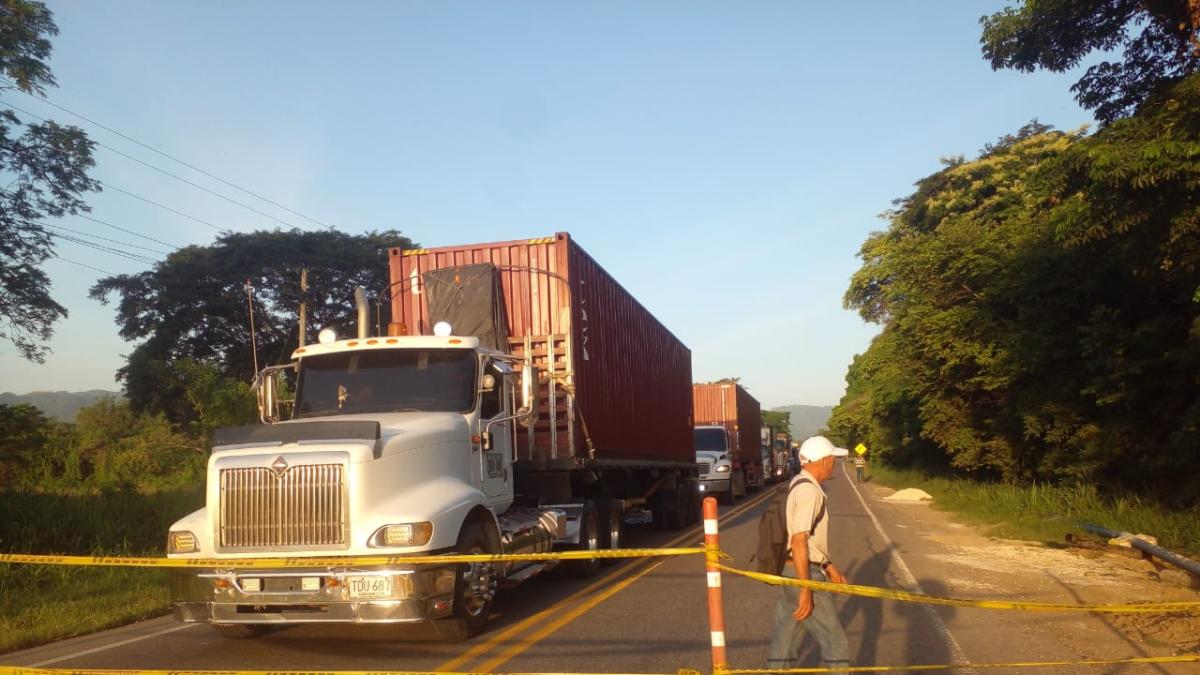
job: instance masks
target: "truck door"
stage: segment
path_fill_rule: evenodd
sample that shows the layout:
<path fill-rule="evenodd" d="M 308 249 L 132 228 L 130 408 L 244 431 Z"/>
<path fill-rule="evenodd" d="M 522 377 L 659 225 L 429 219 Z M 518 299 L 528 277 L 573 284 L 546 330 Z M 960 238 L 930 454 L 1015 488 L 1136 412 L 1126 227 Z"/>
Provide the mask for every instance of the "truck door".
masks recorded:
<path fill-rule="evenodd" d="M 488 364 L 485 371 L 493 376 L 494 382 L 492 390 L 483 392 L 481 396 L 479 423 L 481 436 L 486 432 L 489 437 L 486 444 L 481 443 L 480 454 L 481 491 L 486 495 L 496 512 L 502 512 L 512 504 L 512 469 L 515 421 L 509 418 L 513 412 L 513 371 L 507 364 L 497 361 Z"/>

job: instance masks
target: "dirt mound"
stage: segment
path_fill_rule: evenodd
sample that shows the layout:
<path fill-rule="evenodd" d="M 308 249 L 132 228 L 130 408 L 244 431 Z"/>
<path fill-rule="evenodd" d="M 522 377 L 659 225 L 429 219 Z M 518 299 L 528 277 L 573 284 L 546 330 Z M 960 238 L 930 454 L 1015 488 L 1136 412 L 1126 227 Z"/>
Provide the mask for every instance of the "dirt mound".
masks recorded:
<path fill-rule="evenodd" d="M 906 488 L 896 492 L 889 496 L 884 498 L 885 501 L 892 502 L 915 503 L 932 501 L 932 497 L 924 491 L 917 488 Z"/>

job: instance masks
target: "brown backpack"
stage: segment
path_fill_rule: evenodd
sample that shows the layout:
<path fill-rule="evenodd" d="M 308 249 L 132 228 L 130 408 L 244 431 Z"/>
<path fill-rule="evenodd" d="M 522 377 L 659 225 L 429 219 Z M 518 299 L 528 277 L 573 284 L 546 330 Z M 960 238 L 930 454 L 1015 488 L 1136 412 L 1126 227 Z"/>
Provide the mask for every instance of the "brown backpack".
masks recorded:
<path fill-rule="evenodd" d="M 756 552 L 750 560 L 757 561 L 757 571 L 768 574 L 779 575 L 788 561 L 789 535 L 786 522 L 787 501 L 792 489 L 802 483 L 817 484 L 805 476 L 798 476 L 786 486 L 781 486 L 772 497 L 768 506 L 760 518 L 758 529 L 758 542 Z M 809 532 L 810 536 L 814 534 L 818 524 L 826 516 L 825 504 L 823 499 L 818 512 Z"/>

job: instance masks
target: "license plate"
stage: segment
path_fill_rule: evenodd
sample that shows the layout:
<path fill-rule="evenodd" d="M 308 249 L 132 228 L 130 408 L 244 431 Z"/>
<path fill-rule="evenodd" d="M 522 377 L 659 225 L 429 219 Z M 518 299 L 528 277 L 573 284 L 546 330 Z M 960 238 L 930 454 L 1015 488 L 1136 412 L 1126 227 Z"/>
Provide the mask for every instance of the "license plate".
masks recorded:
<path fill-rule="evenodd" d="M 392 590 L 393 576 L 349 576 L 347 580 L 351 599 L 388 599 L 392 597 Z"/>

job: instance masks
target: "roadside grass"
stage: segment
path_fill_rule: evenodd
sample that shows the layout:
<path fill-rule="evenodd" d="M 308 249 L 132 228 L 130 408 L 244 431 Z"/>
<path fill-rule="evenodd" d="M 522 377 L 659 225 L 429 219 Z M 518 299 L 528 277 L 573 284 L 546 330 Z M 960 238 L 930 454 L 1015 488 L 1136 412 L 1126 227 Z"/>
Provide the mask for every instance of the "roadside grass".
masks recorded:
<path fill-rule="evenodd" d="M 169 603 L 166 571 L 153 569 L 112 568 L 42 567 L 27 565 L 8 565 L 0 571 L 0 654 L 166 614 Z"/>
<path fill-rule="evenodd" d="M 0 551 L 11 553 L 162 557 L 169 524 L 203 504 L 202 488 L 191 487 L 147 494 L 132 492 L 106 493 L 58 493 L 0 491 Z M 46 566 L 27 564 L 0 564 L 0 654 L 163 614 L 169 609 L 168 572 L 159 569 L 143 568 Z"/>
<path fill-rule="evenodd" d="M 1159 545 L 1185 555 L 1200 555 L 1200 508 L 1177 510 L 1146 502 L 1136 498 L 1107 498 L 1092 486 L 1054 486 L 1042 485 L 1020 486 L 972 481 L 967 479 L 933 476 L 919 471 L 894 469 L 875 462 L 868 470 L 871 481 L 897 489 L 917 487 L 931 494 L 935 508 L 956 514 L 966 521 L 986 527 L 991 536 L 1063 544 L 1066 533 L 1083 531 L 1082 523 L 1090 523 L 1116 530 L 1157 536 Z"/>

